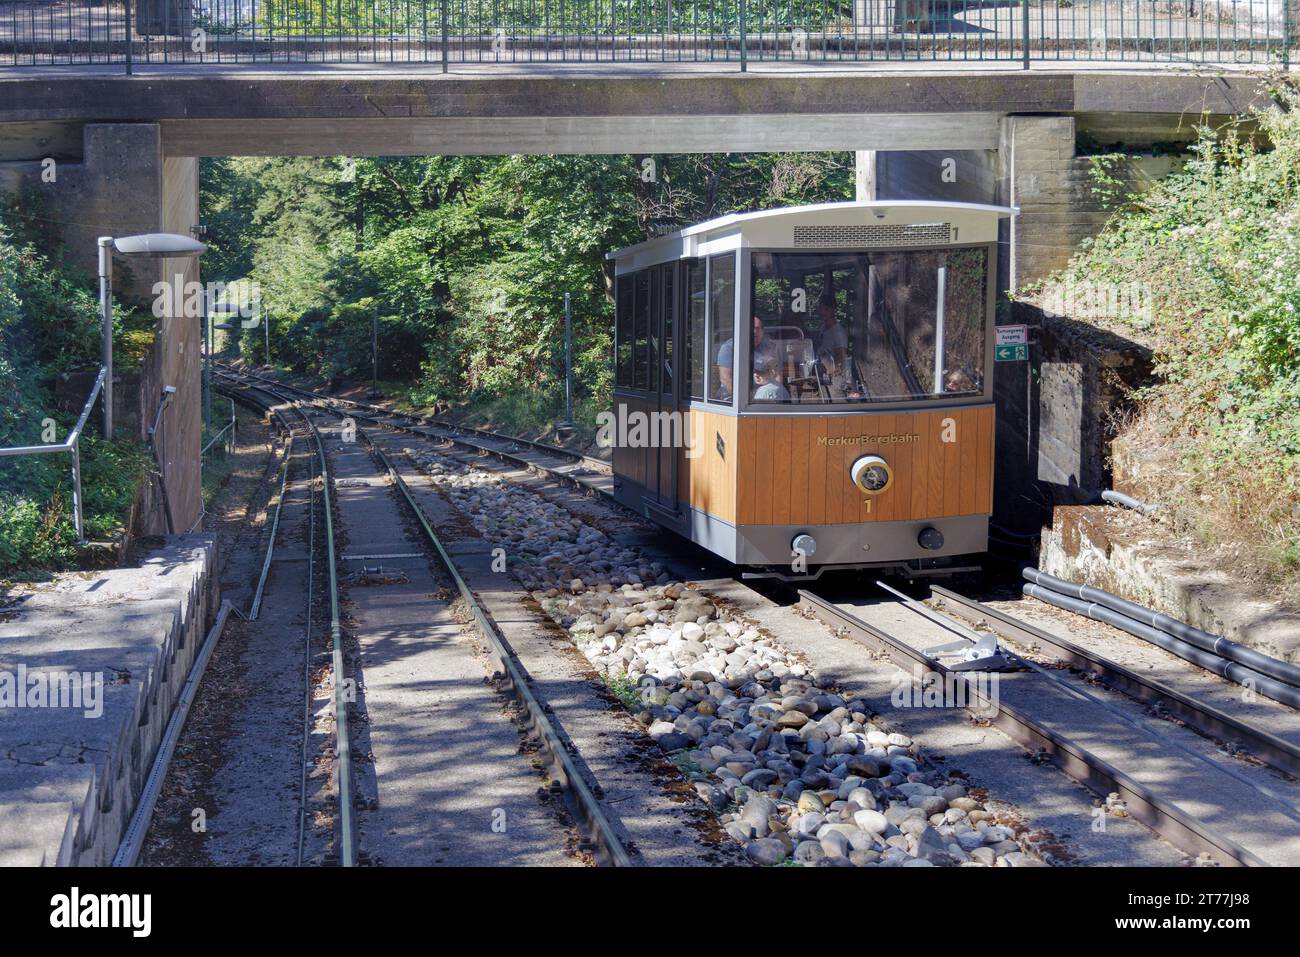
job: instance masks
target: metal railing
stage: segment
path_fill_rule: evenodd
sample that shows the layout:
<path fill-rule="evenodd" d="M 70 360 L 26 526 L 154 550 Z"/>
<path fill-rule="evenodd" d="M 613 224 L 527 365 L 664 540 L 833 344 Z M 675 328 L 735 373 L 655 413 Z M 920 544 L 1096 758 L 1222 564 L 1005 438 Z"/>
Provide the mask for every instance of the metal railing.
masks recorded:
<path fill-rule="evenodd" d="M 74 427 L 62 443 L 0 448 L 0 457 L 18 456 L 66 452 L 71 454 L 74 521 L 78 545 L 85 543 L 81 479 L 80 438 L 90 412 L 104 385 L 108 369 L 101 367 L 93 387 Z"/>
<path fill-rule="evenodd" d="M 1295 40 L 1291 5 L 1300 0 L 0 0 L 0 66 L 121 65 L 129 72 L 136 64 L 340 63 L 453 65 L 536 62 L 723 62 L 744 69 L 749 62 L 900 61 L 1060 61 L 1071 60 L 1183 62 L 1226 65 L 1251 63 L 1289 65 Z"/>
<path fill-rule="evenodd" d="M 201 457 L 206 455 L 218 441 L 224 438 L 223 447 L 224 454 L 231 454 L 234 450 L 236 442 L 236 425 L 237 419 L 233 399 L 230 399 L 230 418 L 227 424 L 214 434 L 211 437 L 201 450 Z"/>

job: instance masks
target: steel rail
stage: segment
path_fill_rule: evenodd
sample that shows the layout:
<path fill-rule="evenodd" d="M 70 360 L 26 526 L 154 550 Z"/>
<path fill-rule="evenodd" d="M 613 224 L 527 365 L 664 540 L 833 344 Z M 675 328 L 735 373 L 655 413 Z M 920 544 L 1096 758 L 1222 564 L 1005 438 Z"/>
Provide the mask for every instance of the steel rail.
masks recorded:
<path fill-rule="evenodd" d="M 521 437 L 479 428 L 452 423 L 442 419 L 402 412 L 355 400 L 337 397 L 281 383 L 271 378 L 248 372 L 231 373 L 218 366 L 219 373 L 258 380 L 318 401 L 333 404 L 342 404 L 366 410 L 374 416 L 403 419 L 425 425 L 431 425 L 457 433 L 468 433 L 492 440 L 524 445 L 544 453 L 557 455 L 576 460 L 587 466 L 608 471 L 611 467 L 609 463 L 576 451 Z M 485 449 L 510 458 L 510 453 L 499 450 Z M 412 431 L 408 426 L 390 425 L 390 427 Z M 540 467 L 526 461 L 514 458 L 523 464 Z"/>
<path fill-rule="evenodd" d="M 266 387 L 255 387 L 260 391 L 292 408 L 301 420 L 314 440 L 320 472 L 329 578 L 331 651 L 336 733 L 336 755 L 339 803 L 340 833 L 340 864 L 344 867 L 355 867 L 357 862 L 352 797 L 350 736 L 348 728 L 345 676 L 339 609 L 336 554 L 332 512 L 331 479 L 326 455 L 319 431 L 297 402 Z"/>
<path fill-rule="evenodd" d="M 273 558 L 275 541 L 277 536 L 286 489 L 290 463 L 295 445 L 295 438 L 290 432 L 283 459 L 280 480 L 272 523 L 269 533 L 267 548 L 248 616 L 250 621 L 258 618 L 266 584 Z"/>
<path fill-rule="evenodd" d="M 1034 672 L 1070 695 L 1103 710 L 1140 733 L 1156 740 L 1164 746 L 1178 751 L 1218 772 L 1230 777 L 1261 795 L 1277 803 L 1289 817 L 1300 823 L 1300 815 L 1292 801 L 1265 785 L 1252 781 L 1236 769 L 1223 764 L 1175 740 L 1163 732 L 1144 725 L 1116 706 L 1072 684 L 1032 660 L 1009 653 L 1008 658 Z M 979 641 L 979 634 L 956 621 L 927 607 L 920 602 L 877 580 L 877 585 L 903 602 L 908 609 L 973 642 Z"/>
<path fill-rule="evenodd" d="M 481 605 L 410 491 L 408 485 L 394 467 L 386 454 L 362 430 L 358 430 L 382 465 L 453 580 L 460 595 L 470 610 L 479 630 L 491 647 L 494 656 L 501 665 L 515 696 L 525 706 L 531 730 L 538 736 L 551 774 L 570 797 L 569 805 L 582 824 L 600 862 L 610 866 L 629 867 L 633 862 L 571 756 L 567 739 L 561 734 L 530 687 L 526 671 L 515 653 Z"/>
<path fill-rule="evenodd" d="M 457 434 L 460 427 L 452 425 L 429 427 L 427 419 L 381 410 L 382 414 L 354 413 L 355 417 L 392 430 L 404 432 L 426 440 L 440 439 L 476 452 L 488 454 L 522 469 L 540 471 L 556 479 L 566 482 L 578 492 L 597 492 L 607 501 L 621 508 L 627 508 L 609 492 L 584 482 L 576 475 L 561 468 L 530 460 L 514 453 L 470 440 Z M 341 414 L 335 406 L 345 404 L 362 408 L 375 408 L 352 400 L 340 399 L 296 387 L 285 387 L 304 396 L 317 407 L 336 415 Z M 571 451 L 532 442 L 538 451 L 560 455 L 599 465 L 602 469 L 609 470 L 609 464 Z M 233 381 L 249 378 L 264 382 L 275 382 L 264 377 L 246 373 L 233 373 L 218 369 L 217 375 Z M 510 442 L 527 442 L 527 440 L 477 429 L 479 434 L 497 441 Z M 424 424 L 423 428 L 398 424 L 394 418 Z M 431 427 L 447 431 L 431 431 Z"/>
<path fill-rule="evenodd" d="M 633 862 L 569 752 L 569 744 L 530 687 L 526 670 L 479 602 L 402 478 L 388 457 L 365 430 L 358 428 L 358 433 L 372 450 L 450 575 L 484 637 L 501 666 L 515 696 L 525 708 L 531 729 L 538 738 L 551 775 L 560 784 L 600 863 L 610 866 L 635 866 Z M 291 403 L 302 414 L 295 401 L 279 395 L 272 389 L 258 386 L 257 390 Z M 375 422 L 379 426 L 391 427 L 427 438 L 434 436 L 382 422 Z M 321 411 L 343 418 L 339 410 L 327 407 Z M 306 390 L 297 390 L 318 401 L 321 397 Z M 240 375 L 222 372 L 226 378 L 238 380 Z"/>
<path fill-rule="evenodd" d="M 1144 703 L 1155 704 L 1200 732 L 1221 741 L 1236 741 L 1248 747 L 1253 754 L 1276 769 L 1300 778 L 1300 749 L 1289 742 L 1228 714 L 1203 701 L 1198 700 L 1059 637 L 974 600 L 939 586 L 931 585 L 932 594 L 943 601 L 958 616 L 973 624 L 983 621 L 1005 636 L 1028 647 L 1045 646 L 1069 666 L 1094 674 L 1116 690 Z"/>
<path fill-rule="evenodd" d="M 1117 768 L 1066 737 L 1047 728 L 1017 708 L 999 700 L 994 701 L 982 694 L 977 683 L 968 681 L 961 672 L 955 672 L 902 641 L 823 598 L 802 589 L 798 591 L 801 606 L 832 628 L 843 629 L 858 642 L 885 652 L 893 664 L 907 671 L 918 665 L 964 688 L 967 702 L 979 702 L 978 708 L 966 706 L 974 715 L 990 717 L 990 723 L 1026 749 L 1041 751 L 1068 776 L 1103 797 L 1118 792 L 1133 816 L 1174 845 L 1192 855 L 1207 853 L 1219 863 L 1230 866 L 1268 866 L 1262 859 L 1233 840 L 1218 833 Z"/>

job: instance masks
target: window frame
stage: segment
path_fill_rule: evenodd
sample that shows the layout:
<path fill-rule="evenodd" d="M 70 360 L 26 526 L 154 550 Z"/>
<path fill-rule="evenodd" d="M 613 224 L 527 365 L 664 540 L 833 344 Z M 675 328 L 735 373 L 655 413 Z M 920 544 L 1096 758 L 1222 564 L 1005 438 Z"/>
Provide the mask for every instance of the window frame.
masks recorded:
<path fill-rule="evenodd" d="M 631 272 L 615 276 L 614 296 L 615 312 L 613 344 L 614 391 L 626 391 L 632 389 L 635 339 L 632 330 L 635 293 L 635 273 Z M 620 287 L 625 281 L 628 288 L 627 298 L 631 304 L 625 316 L 620 304 L 621 291 Z M 621 352 L 626 337 L 628 349 L 628 361 L 625 369 L 621 368 Z M 620 333 L 620 327 L 625 327 L 629 334 L 625 337 Z"/>
<path fill-rule="evenodd" d="M 754 253 L 813 255 L 821 253 L 863 253 L 867 254 L 924 251 L 945 251 L 984 247 L 987 251 L 985 310 L 985 348 L 982 392 L 978 393 L 875 402 L 805 403 L 751 402 L 749 388 L 733 389 L 733 404 L 738 401 L 738 412 L 751 415 L 843 415 L 893 411 L 934 409 L 992 402 L 996 333 L 996 291 L 998 271 L 998 241 L 935 245 L 884 246 L 858 249 L 826 249 L 775 247 L 742 247 L 743 286 L 738 276 L 738 313 L 748 316 L 751 311 L 752 276 L 751 260 Z M 752 324 L 741 322 L 735 342 L 742 351 L 742 359 L 737 364 L 737 381 L 752 382 Z"/>
<path fill-rule="evenodd" d="M 747 289 L 747 277 L 748 251 L 744 246 L 737 249 L 707 254 L 700 257 L 706 261 L 705 290 L 706 312 L 706 382 L 704 406 L 714 409 L 727 409 L 736 410 L 740 390 L 736 387 L 738 382 L 743 381 L 737 372 L 742 365 L 737 350 L 745 350 L 744 355 L 748 354 L 748 335 L 744 336 L 743 342 L 738 329 L 741 302 L 748 300 L 748 294 L 742 291 Z M 731 256 L 733 265 L 732 279 L 733 285 L 731 326 L 733 384 L 731 399 L 727 400 L 713 398 L 716 373 L 716 352 L 714 348 L 716 323 L 713 306 L 713 260 Z"/>

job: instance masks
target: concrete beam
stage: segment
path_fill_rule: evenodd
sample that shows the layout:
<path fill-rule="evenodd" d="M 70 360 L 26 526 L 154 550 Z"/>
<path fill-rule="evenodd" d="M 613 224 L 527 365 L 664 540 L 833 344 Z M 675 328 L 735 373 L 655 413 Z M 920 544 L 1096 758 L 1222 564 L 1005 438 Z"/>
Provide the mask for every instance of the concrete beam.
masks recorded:
<path fill-rule="evenodd" d="M 168 155 L 226 155 L 240 153 L 363 154 L 537 152 L 593 152 L 857 148 L 926 149 L 943 148 L 987 149 L 987 117 L 1008 114 L 1126 113 L 1174 118 L 1238 113 L 1264 102 L 1258 77 L 1246 74 L 999 71 L 961 72 L 930 68 L 882 73 L 815 71 L 739 75 L 668 69 L 658 73 L 558 72 L 539 64 L 529 70 L 468 75 L 334 68 L 177 68 L 131 77 L 78 72 L 7 75 L 0 79 L 0 122 L 162 122 L 168 131 Z M 935 142 L 955 130 L 965 138 Z"/>
<path fill-rule="evenodd" d="M 164 154 L 171 156 L 260 155 L 453 155 L 523 153 L 597 154 L 655 152 L 715 152 L 889 149 L 904 141 L 913 149 L 991 149 L 997 147 L 1001 114 L 973 112 L 921 114 L 764 114 L 760 115 L 405 118 L 396 119 L 162 120 Z"/>

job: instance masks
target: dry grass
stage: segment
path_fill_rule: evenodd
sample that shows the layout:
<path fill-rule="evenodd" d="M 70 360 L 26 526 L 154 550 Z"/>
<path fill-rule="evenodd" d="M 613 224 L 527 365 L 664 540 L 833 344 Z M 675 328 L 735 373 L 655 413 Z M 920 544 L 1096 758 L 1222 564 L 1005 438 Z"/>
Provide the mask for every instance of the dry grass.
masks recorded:
<path fill-rule="evenodd" d="M 1140 499 L 1163 506 L 1157 517 L 1178 535 L 1189 536 L 1205 547 L 1207 563 L 1228 569 L 1244 582 L 1269 588 L 1285 603 L 1300 605 L 1300 478 L 1290 471 L 1285 457 L 1262 448 L 1232 459 L 1212 460 L 1188 451 L 1201 447 L 1202 438 L 1186 427 L 1186 420 L 1167 398 L 1151 399 L 1120 424 L 1112 446 L 1114 485 Z"/>

